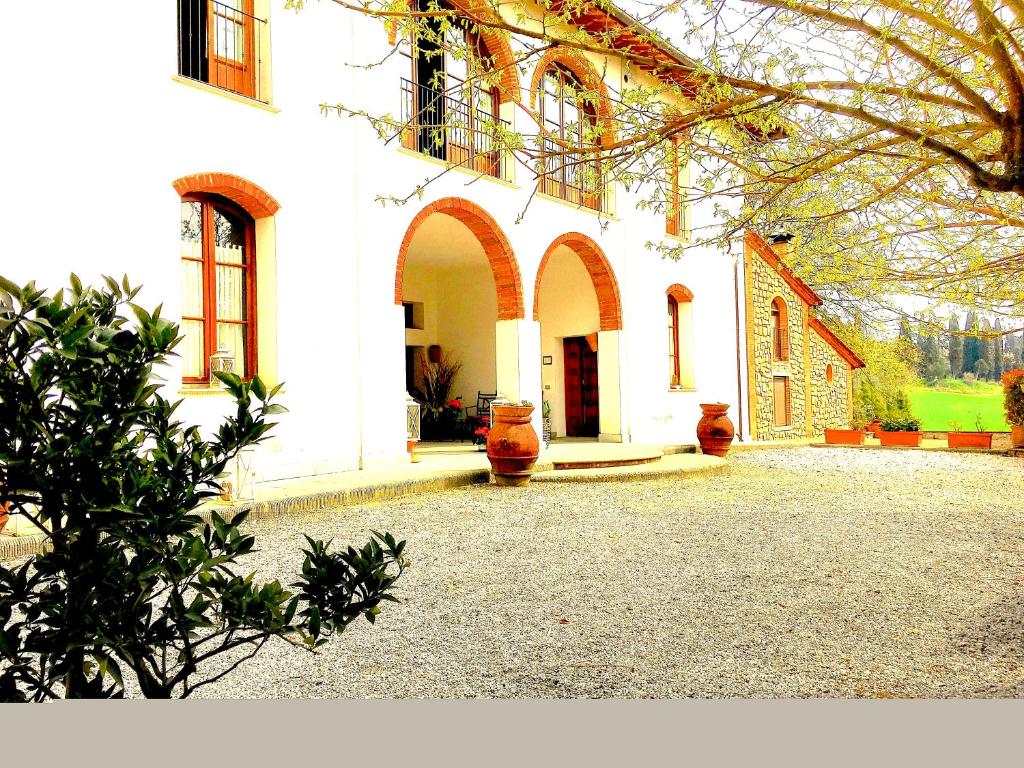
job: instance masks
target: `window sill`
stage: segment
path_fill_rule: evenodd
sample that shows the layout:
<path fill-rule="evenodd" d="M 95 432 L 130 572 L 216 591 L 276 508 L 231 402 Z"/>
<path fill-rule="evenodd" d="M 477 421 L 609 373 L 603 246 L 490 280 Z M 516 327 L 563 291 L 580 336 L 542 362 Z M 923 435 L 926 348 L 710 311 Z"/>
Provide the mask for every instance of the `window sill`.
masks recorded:
<path fill-rule="evenodd" d="M 223 387 L 213 387 L 202 384 L 182 384 L 178 390 L 178 395 L 191 397 L 196 396 L 216 396 L 221 395 L 230 397 L 230 393 Z"/>
<path fill-rule="evenodd" d="M 670 387 L 668 390 L 669 393 L 675 393 L 679 392 L 688 393 L 694 393 L 698 391 L 696 387 L 681 387 Z"/>
<path fill-rule="evenodd" d="M 257 100 L 225 89 L 210 85 L 204 82 L 179 75 L 173 75 L 172 80 L 200 91 L 213 94 L 275 114 L 280 112 L 281 110 L 270 105 Z"/>
<path fill-rule="evenodd" d="M 409 149 L 403 146 L 399 146 L 398 149 L 399 154 L 425 161 L 440 167 L 473 177 L 474 180 L 478 179 L 492 182 L 510 189 L 521 189 L 518 185 L 510 181 L 484 173 L 459 165 L 452 165 L 443 160 Z"/>
<path fill-rule="evenodd" d="M 613 214 L 591 208 L 580 204 L 576 204 L 559 197 L 548 194 L 538 190 L 535 193 L 537 198 L 547 200 L 573 210 L 592 215 L 611 221 L 619 221 L 620 219 Z"/>
<path fill-rule="evenodd" d="M 663 235 L 666 239 L 677 242 L 681 244 L 689 245 L 692 244 L 692 235 L 688 232 L 684 235 L 678 235 L 667 232 Z"/>

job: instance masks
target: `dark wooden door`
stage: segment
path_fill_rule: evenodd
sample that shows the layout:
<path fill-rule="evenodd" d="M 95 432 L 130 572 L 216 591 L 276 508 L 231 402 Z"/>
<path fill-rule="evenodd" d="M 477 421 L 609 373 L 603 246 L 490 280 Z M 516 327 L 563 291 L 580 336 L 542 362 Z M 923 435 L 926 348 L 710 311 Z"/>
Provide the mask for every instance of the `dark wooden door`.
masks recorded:
<path fill-rule="evenodd" d="M 597 351 L 592 349 L 584 337 L 570 337 L 564 339 L 564 361 L 566 436 L 597 437 L 599 432 Z"/>

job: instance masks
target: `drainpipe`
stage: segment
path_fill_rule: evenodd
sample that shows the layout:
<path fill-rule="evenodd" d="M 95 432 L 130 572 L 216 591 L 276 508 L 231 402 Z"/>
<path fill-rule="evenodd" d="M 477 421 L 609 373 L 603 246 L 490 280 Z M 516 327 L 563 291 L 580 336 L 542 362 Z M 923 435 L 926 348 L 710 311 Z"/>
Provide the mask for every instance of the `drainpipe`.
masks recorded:
<path fill-rule="evenodd" d="M 737 438 L 741 443 L 743 439 L 744 411 L 743 407 L 742 384 L 741 342 L 739 296 L 738 259 L 733 254 L 734 278 L 734 295 L 736 330 L 736 354 L 738 418 L 737 425 Z"/>

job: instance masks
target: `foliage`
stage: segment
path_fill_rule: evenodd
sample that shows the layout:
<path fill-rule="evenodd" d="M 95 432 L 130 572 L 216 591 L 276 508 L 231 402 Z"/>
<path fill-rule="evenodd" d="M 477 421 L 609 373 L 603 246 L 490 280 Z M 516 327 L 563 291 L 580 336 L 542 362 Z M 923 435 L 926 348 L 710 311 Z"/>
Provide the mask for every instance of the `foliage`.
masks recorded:
<path fill-rule="evenodd" d="M 891 415 L 904 415 L 909 412 L 909 403 L 906 392 L 917 383 L 915 368 L 917 360 L 917 350 L 912 340 L 902 337 L 886 338 L 877 332 L 869 332 L 851 324 L 843 323 L 833 319 L 830 323 L 838 335 L 865 363 L 867 367 L 854 371 L 854 417 L 869 422 L 875 418 L 882 419 Z"/>
<path fill-rule="evenodd" d="M 246 512 L 227 520 L 215 512 L 205 526 L 196 507 L 219 493 L 218 479 L 242 449 L 262 442 L 273 425 L 267 418 L 284 411 L 258 376 L 247 382 L 227 373 L 219 378 L 234 400 L 234 410 L 209 439 L 175 418 L 176 406 L 159 396 L 153 368 L 163 365 L 181 340 L 173 323 L 132 303 L 139 289 L 107 277 L 104 289 L 87 288 L 72 274 L 70 290 L 48 295 L 31 283 L 20 287 L 0 277 L 0 485 L 12 511 L 44 531 L 50 550 L 14 568 L 0 567 L 0 701 L 122 697 L 127 686 L 155 698 L 183 697 L 233 671 L 275 637 L 312 651 L 361 615 L 372 621 L 404 568 L 404 543 L 377 533 L 363 548 L 329 552 L 326 543 L 307 539 L 303 568 L 291 591 L 278 582 L 260 583 L 238 569 L 256 542 L 240 530 Z"/>
<path fill-rule="evenodd" d="M 427 421 L 440 421 L 452 408 L 452 395 L 456 379 L 463 366 L 459 360 L 449 355 L 442 353 L 437 364 L 424 360 L 422 364 L 423 390 L 412 393 L 423 406 L 423 418 Z"/>
<path fill-rule="evenodd" d="M 921 423 L 918 419 L 908 416 L 896 416 L 883 419 L 881 424 L 883 431 L 890 432 L 916 432 L 920 431 Z"/>
<path fill-rule="evenodd" d="M 1018 426 L 1024 425 L 1024 370 L 1014 369 L 1004 373 L 1002 379 L 1002 386 L 1004 394 L 1004 403 L 1007 419 L 1010 424 Z"/>
<path fill-rule="evenodd" d="M 597 126 L 586 125 L 582 146 L 552 138 L 534 110 L 524 109 L 514 128 L 494 125 L 493 145 L 523 165 L 523 176 L 567 169 L 579 174 L 599 163 L 601 175 L 629 189 L 642 206 L 661 212 L 671 207 L 666 169 L 677 154 L 693 172 L 685 194 L 692 203 L 712 200 L 723 226 L 697 226 L 692 243 L 652 242 L 649 247 L 672 257 L 714 242 L 724 245 L 743 229 L 793 232 L 800 246 L 791 266 L 838 307 L 878 311 L 894 292 L 1009 311 L 1024 307 L 1020 255 L 1024 248 L 1024 110 L 1020 93 L 1024 79 L 1024 4 L 974 0 L 924 4 L 890 0 L 722 0 L 713 2 L 633 4 L 641 15 L 637 20 L 599 2 L 540 0 L 529 7 L 486 0 L 469 8 L 429 0 L 408 4 L 385 0 L 334 0 L 337 5 L 392 25 L 400 49 L 412 54 L 412 45 L 464 61 L 473 80 L 502 89 L 500 72 L 482 62 L 474 43 L 447 33 L 464 25 L 509 44 L 514 61 L 503 64 L 525 74 L 552 48 L 568 49 L 598 62 L 622 61 L 623 78 L 606 96 L 585 84 L 574 89 L 582 103 L 607 105 L 606 123 L 615 127 L 614 142 L 598 141 Z M 365 104 L 322 104 L 323 109 L 362 119 L 385 141 L 409 128 L 391 115 L 369 112 Z M 381 197 L 383 202 L 406 203 L 424 193 L 419 179 L 414 186 Z M 376 53 L 355 65 L 373 67 L 391 59 Z M 287 6 L 301 8 L 304 0 L 288 0 Z"/>

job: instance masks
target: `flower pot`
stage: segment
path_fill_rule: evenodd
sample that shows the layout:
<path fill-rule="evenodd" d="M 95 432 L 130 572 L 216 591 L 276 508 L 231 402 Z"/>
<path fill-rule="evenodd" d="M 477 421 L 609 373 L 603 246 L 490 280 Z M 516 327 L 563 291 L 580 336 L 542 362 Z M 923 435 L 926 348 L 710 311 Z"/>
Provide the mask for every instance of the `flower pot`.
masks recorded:
<path fill-rule="evenodd" d="M 1015 448 L 1024 448 L 1024 425 L 1012 425 L 1011 430 L 1011 436 L 1012 446 Z"/>
<path fill-rule="evenodd" d="M 847 429 L 836 429 L 826 428 L 824 431 L 826 444 L 851 445 L 863 445 L 865 437 L 865 430 Z"/>
<path fill-rule="evenodd" d="M 407 440 L 407 453 L 412 454 L 416 445 L 418 442 L 418 440 L 413 439 L 411 440 Z"/>
<path fill-rule="evenodd" d="M 883 446 L 919 447 L 923 436 L 921 432 L 888 432 L 879 430 L 877 434 Z"/>
<path fill-rule="evenodd" d="M 6 510 L 8 508 L 4 505 L 0 507 L 0 533 L 1 535 L 8 521 L 10 516 Z"/>
<path fill-rule="evenodd" d="M 542 417 L 542 436 L 545 446 L 550 446 L 552 438 L 552 426 L 550 417 Z"/>
<path fill-rule="evenodd" d="M 866 431 L 872 435 L 872 436 L 877 438 L 881 430 L 881 419 L 873 419 L 866 427 Z"/>
<path fill-rule="evenodd" d="M 993 434 L 986 432 L 949 432 L 947 436 L 948 447 L 953 448 L 983 448 L 990 449 L 992 445 Z"/>
<path fill-rule="evenodd" d="M 733 424 L 726 414 L 729 407 L 727 404 L 715 403 L 717 404 L 700 404 L 703 414 L 697 426 L 697 437 L 700 444 L 702 453 L 720 457 L 726 456 L 729 451 L 735 432 Z"/>
<path fill-rule="evenodd" d="M 528 483 L 539 454 L 539 438 L 530 421 L 534 406 L 492 405 L 493 421 L 487 439 L 487 455 L 491 465 L 496 484 L 502 486 L 523 486 Z"/>

